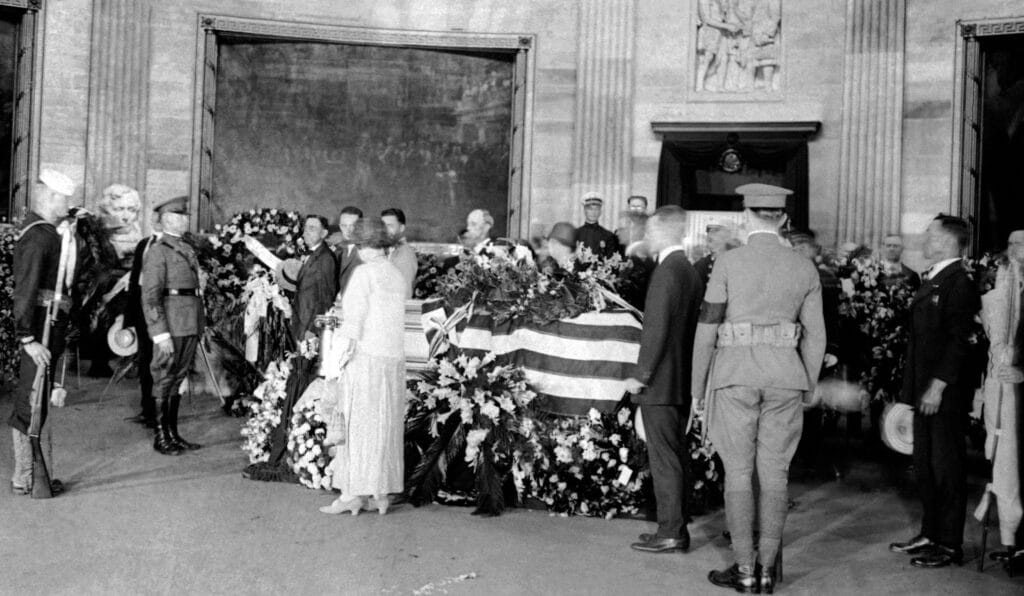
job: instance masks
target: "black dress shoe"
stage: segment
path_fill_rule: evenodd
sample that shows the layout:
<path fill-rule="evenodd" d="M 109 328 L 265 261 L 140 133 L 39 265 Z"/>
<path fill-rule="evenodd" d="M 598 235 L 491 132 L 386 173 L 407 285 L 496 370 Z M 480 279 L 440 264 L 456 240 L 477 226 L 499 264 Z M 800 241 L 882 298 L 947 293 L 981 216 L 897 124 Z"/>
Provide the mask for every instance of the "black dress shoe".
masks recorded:
<path fill-rule="evenodd" d="M 1005 562 L 1017 556 L 1024 554 L 1024 549 L 1008 548 L 1006 550 L 996 551 L 989 554 L 989 560 L 996 562 Z"/>
<path fill-rule="evenodd" d="M 773 594 L 777 576 L 776 572 L 774 567 L 762 567 L 758 576 L 760 593 L 765 594 Z"/>
<path fill-rule="evenodd" d="M 720 587 L 731 588 L 741 593 L 751 593 L 756 594 L 760 593 L 760 584 L 758 576 L 752 571 L 742 571 L 736 563 L 732 566 L 724 570 L 714 570 L 708 573 L 708 580 L 715 585 Z"/>
<path fill-rule="evenodd" d="M 921 568 L 939 568 L 948 566 L 952 564 L 962 565 L 963 561 L 963 554 L 961 548 L 954 549 L 935 544 L 928 551 L 911 560 L 911 565 Z"/>
<path fill-rule="evenodd" d="M 891 543 L 889 547 L 890 551 L 905 554 L 917 554 L 922 553 L 929 549 L 934 543 L 929 539 L 922 535 L 918 535 L 905 542 L 897 542 Z"/>
<path fill-rule="evenodd" d="M 690 543 L 689 535 L 685 535 L 678 539 L 658 537 L 654 535 L 647 535 L 650 539 L 631 544 L 632 549 L 643 552 L 657 553 L 661 553 L 678 551 L 685 552 L 689 549 Z"/>

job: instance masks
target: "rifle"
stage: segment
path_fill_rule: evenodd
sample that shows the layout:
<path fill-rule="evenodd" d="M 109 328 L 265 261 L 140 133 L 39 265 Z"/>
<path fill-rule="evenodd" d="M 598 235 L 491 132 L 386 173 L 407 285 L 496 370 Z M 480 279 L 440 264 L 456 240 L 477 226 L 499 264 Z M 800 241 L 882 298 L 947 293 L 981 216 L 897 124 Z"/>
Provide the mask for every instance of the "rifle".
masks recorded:
<path fill-rule="evenodd" d="M 28 435 L 31 443 L 33 462 L 32 498 L 41 499 L 52 498 L 51 482 L 40 440 L 40 435 L 43 424 L 43 399 L 48 399 L 51 388 L 50 375 L 50 364 L 37 368 L 29 399 L 31 406 L 31 416 Z M 74 223 L 61 232 L 61 249 L 53 299 L 47 303 L 41 344 L 50 350 L 50 338 L 53 324 L 59 315 L 60 305 L 64 297 L 63 291 L 68 261 L 71 257 L 71 251 L 75 249 L 74 242 Z M 57 356 L 51 353 L 51 359 Z"/>

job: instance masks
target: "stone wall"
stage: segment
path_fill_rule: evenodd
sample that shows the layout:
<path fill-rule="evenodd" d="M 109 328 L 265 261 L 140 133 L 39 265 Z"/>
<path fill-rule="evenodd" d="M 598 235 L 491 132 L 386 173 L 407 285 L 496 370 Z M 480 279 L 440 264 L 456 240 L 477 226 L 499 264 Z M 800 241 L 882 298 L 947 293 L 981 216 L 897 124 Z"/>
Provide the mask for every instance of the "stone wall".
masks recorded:
<path fill-rule="evenodd" d="M 579 219 L 576 193 L 591 181 L 579 179 L 580 149 L 594 123 L 594 112 L 581 122 L 580 80 L 601 80 L 578 76 L 579 64 L 617 64 L 634 82 L 625 94 L 633 97 L 607 98 L 607 90 L 591 90 L 595 96 L 620 102 L 613 113 L 629 118 L 626 134 L 617 133 L 626 147 L 628 191 L 655 197 L 661 140 L 651 132 L 651 121 L 726 121 L 821 120 L 821 132 L 810 142 L 810 222 L 826 245 L 835 242 L 838 212 L 847 1 L 783 0 L 783 90 L 776 100 L 707 101 L 693 94 L 694 2 L 683 0 L 593 0 L 609 12 L 589 16 L 568 0 L 469 0 L 445 2 L 425 0 L 313 0 L 299 3 L 283 0 L 151 0 L 151 42 L 144 196 L 148 202 L 188 191 L 190 179 L 198 13 L 379 28 L 490 33 L 527 33 L 535 35 L 531 143 L 526 147 L 532 170 L 527 190 L 530 233 L 538 233 L 559 219 Z M 1021 16 L 1020 0 L 907 0 L 901 179 L 902 231 L 917 234 L 934 212 L 951 209 L 954 74 L 958 67 L 956 19 Z M 40 166 L 61 168 L 78 181 L 85 180 L 89 104 L 90 44 L 94 0 L 46 0 L 45 13 Z M 581 22 L 608 29 L 614 11 L 634 20 L 635 36 L 632 47 L 617 41 L 612 54 L 600 54 L 601 46 L 581 40 Z"/>

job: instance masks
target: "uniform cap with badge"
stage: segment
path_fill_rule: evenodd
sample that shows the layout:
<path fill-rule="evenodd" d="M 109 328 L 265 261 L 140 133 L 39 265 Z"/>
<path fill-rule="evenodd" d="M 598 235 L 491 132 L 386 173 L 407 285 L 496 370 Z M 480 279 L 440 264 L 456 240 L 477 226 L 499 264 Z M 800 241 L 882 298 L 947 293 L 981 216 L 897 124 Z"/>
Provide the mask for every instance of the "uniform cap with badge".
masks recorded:
<path fill-rule="evenodd" d="M 154 207 L 154 212 L 159 214 L 166 213 L 174 213 L 184 215 L 189 215 L 189 197 L 185 196 L 178 196 L 156 204 Z"/>
<path fill-rule="evenodd" d="M 603 200 L 600 194 L 594 191 L 591 191 L 584 194 L 581 201 L 584 206 L 603 206 Z"/>
<path fill-rule="evenodd" d="M 739 186 L 735 190 L 736 194 L 744 195 L 744 207 L 750 209 L 786 209 L 786 198 L 794 193 L 793 191 L 782 187 L 760 183 L 750 183 Z"/>

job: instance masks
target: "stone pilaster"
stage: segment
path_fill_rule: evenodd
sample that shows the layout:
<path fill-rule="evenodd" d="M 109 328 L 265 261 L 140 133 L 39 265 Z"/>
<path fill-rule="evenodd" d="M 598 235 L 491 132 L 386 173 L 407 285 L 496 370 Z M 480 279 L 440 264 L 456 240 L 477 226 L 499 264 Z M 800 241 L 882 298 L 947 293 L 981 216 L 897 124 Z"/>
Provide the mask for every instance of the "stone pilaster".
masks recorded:
<path fill-rule="evenodd" d="M 887 232 L 899 231 L 901 207 L 901 172 L 906 0 L 847 0 L 843 108 L 842 117 L 837 228 L 837 242 L 856 241 L 876 249 Z"/>
<path fill-rule="evenodd" d="M 580 199 L 587 190 L 601 193 L 604 199 L 603 225 L 614 230 L 630 190 L 634 72 L 634 45 L 636 14 L 635 0 L 580 0 L 577 60 L 576 115 L 573 147 L 574 153 L 572 188 L 575 222 L 578 226 L 583 220 Z"/>
<path fill-rule="evenodd" d="M 149 74 L 151 40 L 150 17 L 151 12 L 149 0 L 94 0 L 91 44 L 86 159 L 84 190 L 86 205 L 94 205 L 105 187 L 114 183 L 127 184 L 143 193 L 145 189 L 148 116 Z"/>

